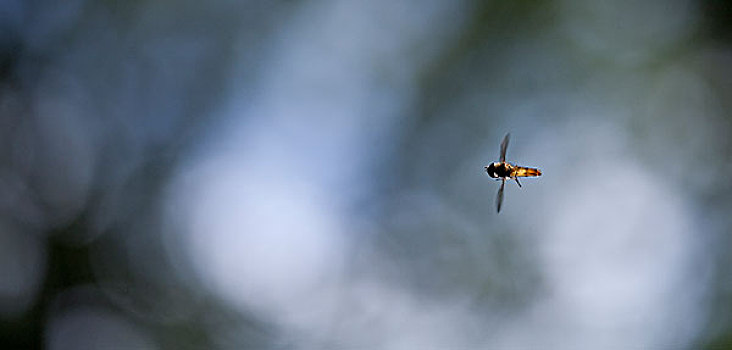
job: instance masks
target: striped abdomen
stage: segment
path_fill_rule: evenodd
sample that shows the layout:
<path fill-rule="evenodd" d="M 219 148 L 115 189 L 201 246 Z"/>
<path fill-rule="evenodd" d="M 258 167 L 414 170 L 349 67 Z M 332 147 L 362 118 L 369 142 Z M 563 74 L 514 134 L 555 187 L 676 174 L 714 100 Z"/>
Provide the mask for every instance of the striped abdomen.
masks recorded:
<path fill-rule="evenodd" d="M 513 166 L 511 177 L 530 177 L 541 176 L 542 174 L 540 170 L 535 168 L 531 168 L 519 166 Z"/>

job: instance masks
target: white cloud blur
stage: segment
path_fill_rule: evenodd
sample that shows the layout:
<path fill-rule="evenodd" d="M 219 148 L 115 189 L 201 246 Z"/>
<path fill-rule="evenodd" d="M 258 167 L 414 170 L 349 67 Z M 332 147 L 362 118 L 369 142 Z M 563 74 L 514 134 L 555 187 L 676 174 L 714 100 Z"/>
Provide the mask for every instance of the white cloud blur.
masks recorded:
<path fill-rule="evenodd" d="M 185 195 L 175 198 L 185 206 L 179 214 L 185 215 L 184 227 L 187 235 L 183 239 L 203 281 L 226 299 L 245 309 L 251 308 L 264 314 L 284 316 L 297 311 L 299 306 L 310 307 L 303 299 L 307 299 L 340 273 L 347 247 L 340 233 L 343 228 L 330 204 L 320 199 L 322 195 L 311 185 L 289 179 L 287 175 L 261 174 L 254 165 L 232 159 L 227 162 L 213 162 L 206 164 L 198 164 L 196 172 L 187 175 L 184 181 L 177 184 L 177 188 L 186 191 Z"/>

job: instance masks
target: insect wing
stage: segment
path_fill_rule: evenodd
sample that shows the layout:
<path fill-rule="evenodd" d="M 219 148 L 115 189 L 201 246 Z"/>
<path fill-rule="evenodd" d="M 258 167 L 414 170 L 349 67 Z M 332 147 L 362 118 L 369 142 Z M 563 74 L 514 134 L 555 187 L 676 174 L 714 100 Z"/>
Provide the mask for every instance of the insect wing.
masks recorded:
<path fill-rule="evenodd" d="M 505 179 L 502 179 L 501 182 L 497 195 L 496 200 L 497 213 L 501 212 L 500 211 L 503 199 L 504 187 L 505 183 Z"/>
<path fill-rule="evenodd" d="M 504 137 L 503 141 L 501 142 L 500 149 L 500 162 L 505 162 L 507 148 L 510 138 L 510 133 L 507 133 Z"/>

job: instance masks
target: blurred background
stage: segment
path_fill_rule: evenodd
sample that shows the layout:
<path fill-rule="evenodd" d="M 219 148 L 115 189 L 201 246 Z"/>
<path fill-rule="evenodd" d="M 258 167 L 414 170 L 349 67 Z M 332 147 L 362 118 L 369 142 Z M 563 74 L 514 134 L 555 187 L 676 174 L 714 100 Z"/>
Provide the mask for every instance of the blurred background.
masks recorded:
<path fill-rule="evenodd" d="M 0 348 L 14 349 L 732 349 L 732 182 L 732 6 L 719 0 L 393 1 L 89 1 L 5 0 L 0 7 Z M 497 184 L 482 167 L 498 159 L 499 143 L 508 131 L 512 134 L 507 161 L 542 169 L 543 177 L 507 183 L 502 213 L 495 214 Z"/>

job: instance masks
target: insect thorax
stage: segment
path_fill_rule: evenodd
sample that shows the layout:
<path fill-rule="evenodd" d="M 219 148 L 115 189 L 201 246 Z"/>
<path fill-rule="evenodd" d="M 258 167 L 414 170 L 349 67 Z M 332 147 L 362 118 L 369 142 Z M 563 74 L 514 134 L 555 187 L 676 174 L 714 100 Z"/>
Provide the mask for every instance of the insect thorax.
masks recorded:
<path fill-rule="evenodd" d="M 506 163 L 500 162 L 495 162 L 490 164 L 490 165 L 486 167 L 486 171 L 488 175 L 494 178 L 508 177 L 510 173 L 510 168 Z"/>

